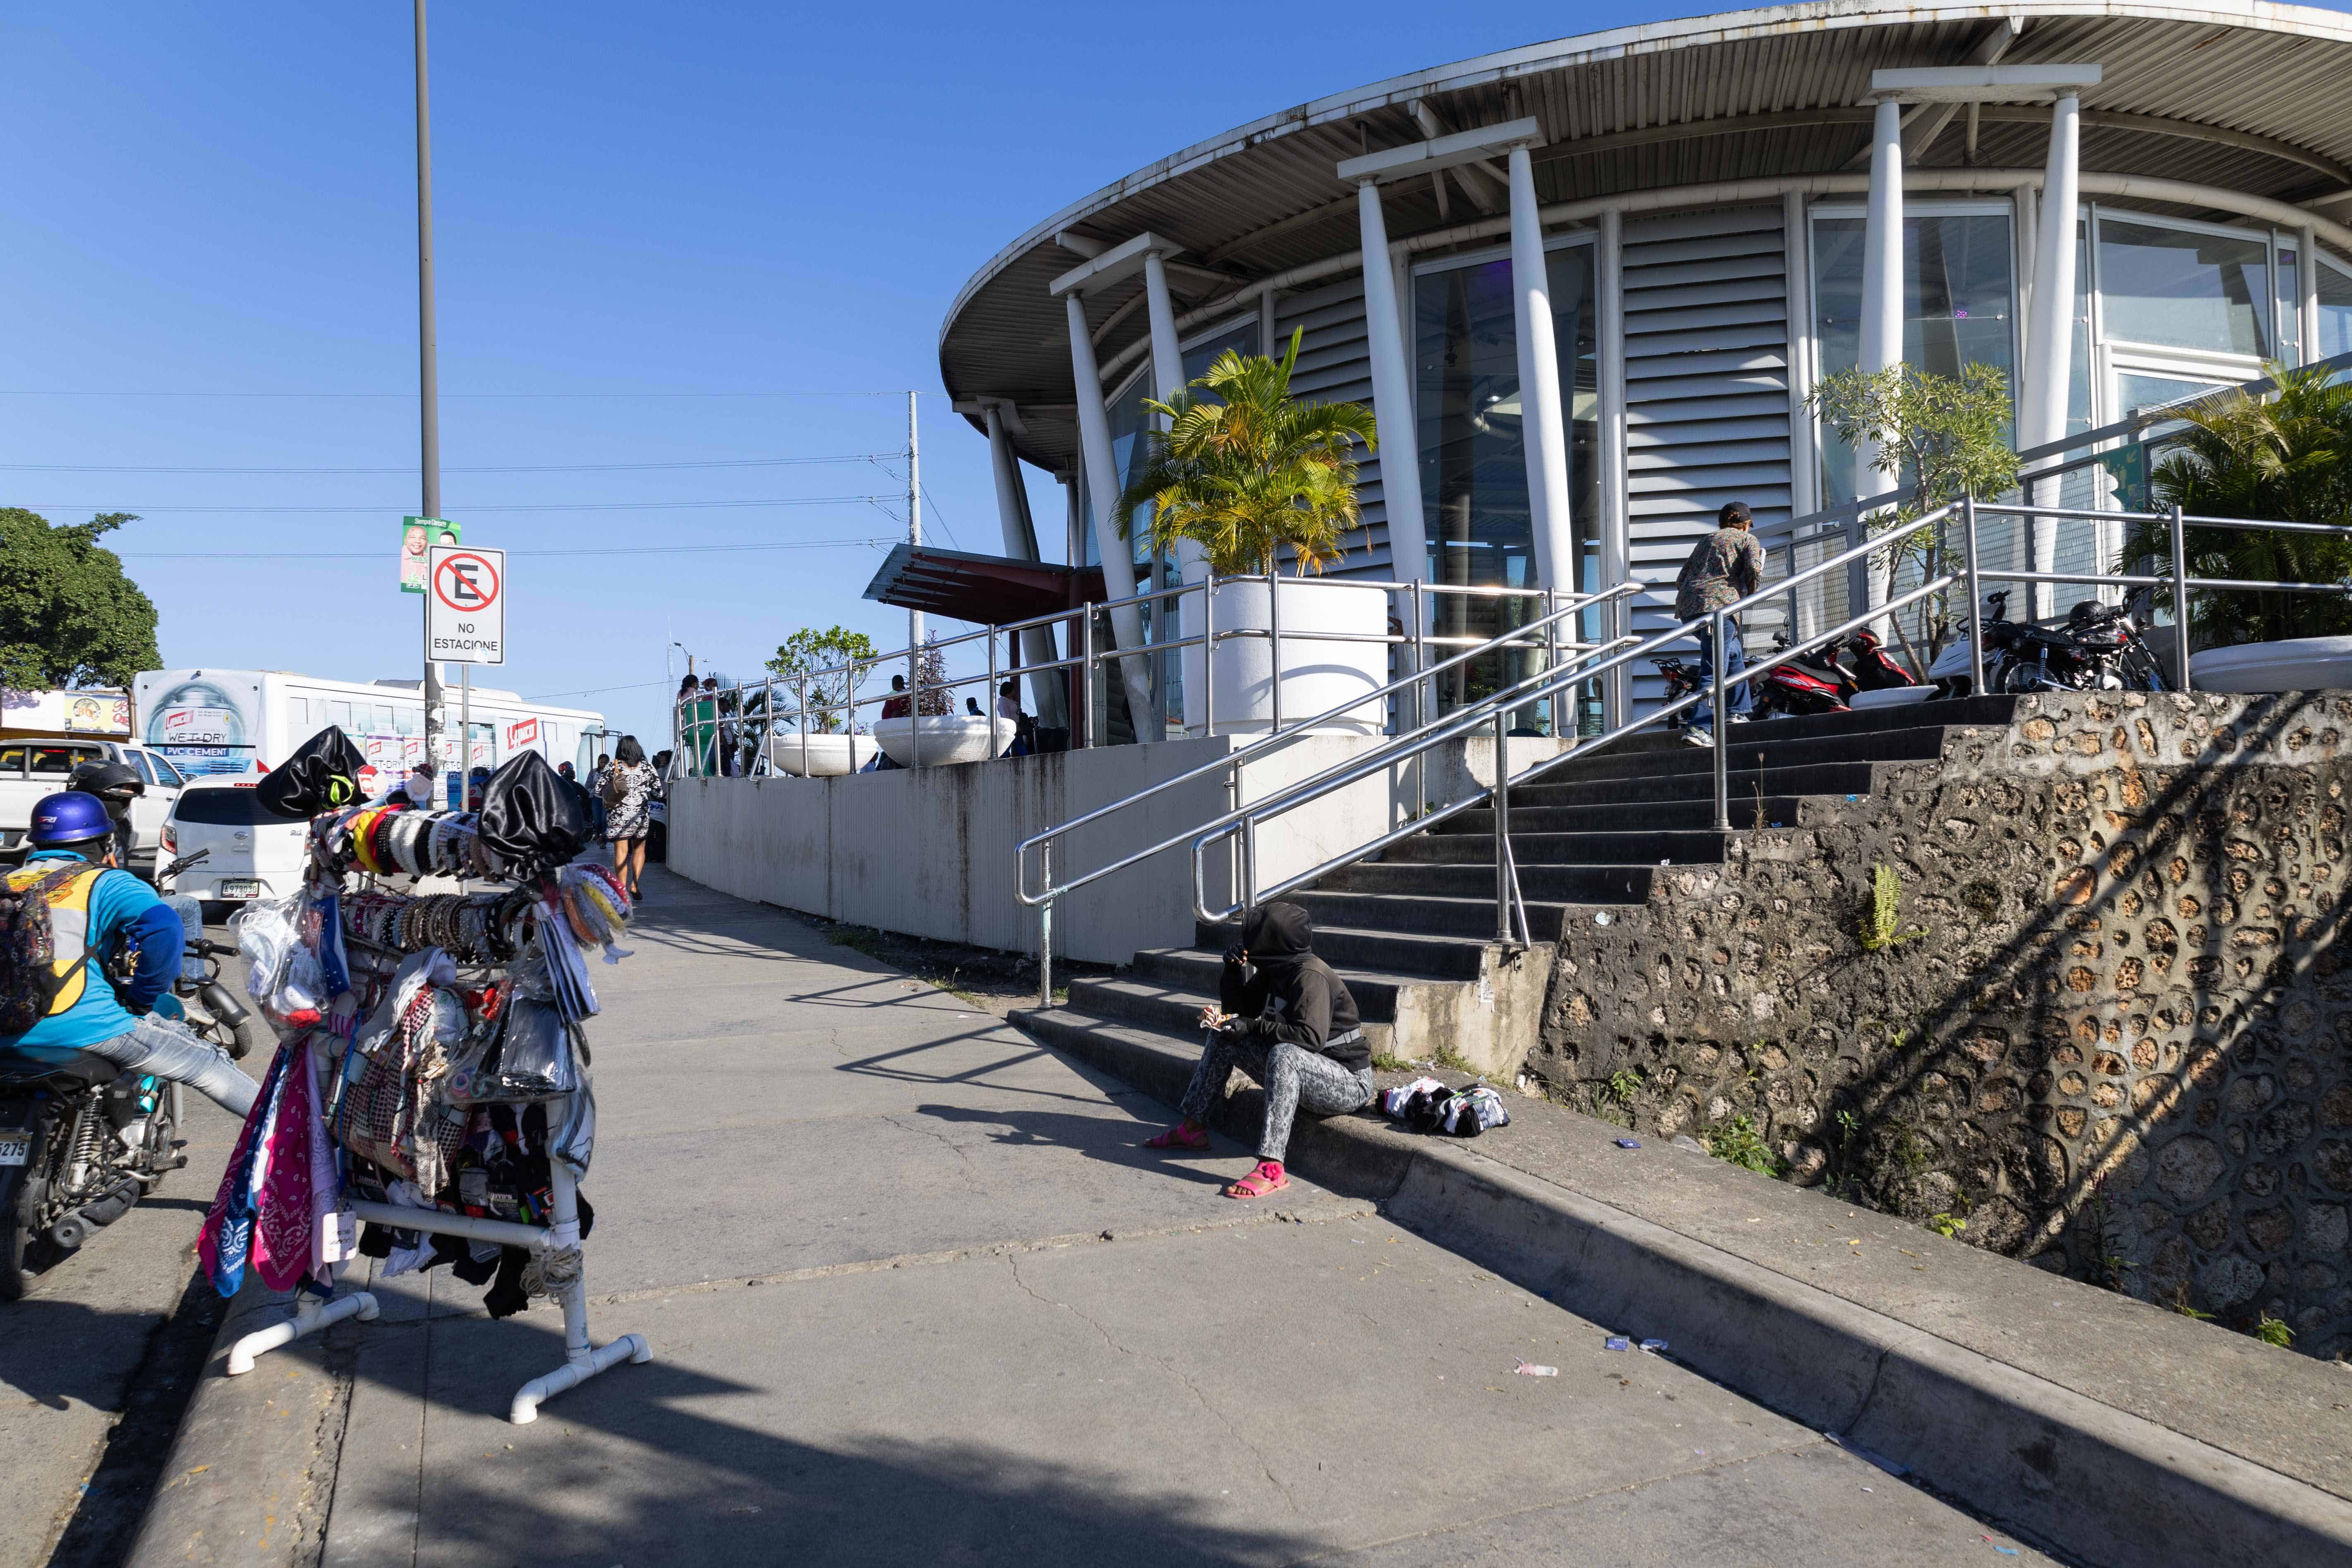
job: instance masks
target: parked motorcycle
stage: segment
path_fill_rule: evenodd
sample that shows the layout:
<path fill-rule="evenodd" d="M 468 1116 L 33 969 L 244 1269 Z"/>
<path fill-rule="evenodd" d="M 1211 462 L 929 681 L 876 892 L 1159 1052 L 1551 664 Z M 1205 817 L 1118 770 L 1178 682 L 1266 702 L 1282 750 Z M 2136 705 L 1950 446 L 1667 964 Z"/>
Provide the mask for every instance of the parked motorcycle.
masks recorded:
<path fill-rule="evenodd" d="M 1997 590 L 1985 595 L 1980 616 L 1985 637 L 1984 670 L 1987 688 L 1995 693 L 2005 689 L 2002 678 L 2021 627 L 2007 620 L 2008 590 Z M 1940 698 L 1959 698 L 1973 695 L 1972 639 L 1966 635 L 1956 637 L 1931 663 L 1927 676 Z"/>
<path fill-rule="evenodd" d="M 1988 688 L 1996 692 L 2021 693 L 2048 690 L 2166 690 L 2169 688 L 2158 659 L 2149 652 L 2137 618 L 2127 607 L 2088 599 L 2075 604 L 2063 626 L 2052 626 L 2007 621 L 2005 591 L 1987 595 L 1985 677 Z M 1938 658 L 1929 672 L 1943 695 L 1967 695 L 1970 685 L 1969 641 L 1961 637 Z"/>

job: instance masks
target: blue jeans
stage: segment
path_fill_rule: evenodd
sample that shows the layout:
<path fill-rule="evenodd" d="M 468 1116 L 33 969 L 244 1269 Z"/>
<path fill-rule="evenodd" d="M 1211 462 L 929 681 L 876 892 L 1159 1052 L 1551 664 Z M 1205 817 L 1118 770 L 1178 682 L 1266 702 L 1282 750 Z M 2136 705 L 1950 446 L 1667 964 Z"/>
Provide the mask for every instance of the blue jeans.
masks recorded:
<path fill-rule="evenodd" d="M 222 1051 L 177 1024 L 155 1016 L 137 1019 L 131 1032 L 91 1045 L 88 1050 L 129 1070 L 136 1070 L 187 1085 L 242 1118 L 250 1110 L 260 1087 L 231 1062 Z"/>
<path fill-rule="evenodd" d="M 1699 703 L 1691 712 L 1688 723 L 1692 729 L 1706 730 L 1712 728 L 1713 621 L 1703 622 L 1698 628 L 1699 652 L 1698 668 L 1702 676 Z M 1744 646 L 1737 620 L 1726 620 L 1726 648 L 1724 667 L 1727 682 L 1745 668 Z M 1753 689 L 1748 684 L 1728 688 L 1727 701 L 1728 717 L 1737 720 L 1748 718 L 1753 702 Z"/>

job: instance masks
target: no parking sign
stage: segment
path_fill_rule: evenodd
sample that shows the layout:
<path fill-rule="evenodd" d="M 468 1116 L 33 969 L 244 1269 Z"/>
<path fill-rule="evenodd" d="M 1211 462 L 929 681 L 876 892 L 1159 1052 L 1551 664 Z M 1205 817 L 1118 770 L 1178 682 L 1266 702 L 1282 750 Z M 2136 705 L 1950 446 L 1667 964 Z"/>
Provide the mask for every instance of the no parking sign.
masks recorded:
<path fill-rule="evenodd" d="M 504 661 L 503 628 L 506 599 L 504 551 L 470 546 L 434 545 L 428 553 L 430 658 L 438 661 L 502 665 Z"/>

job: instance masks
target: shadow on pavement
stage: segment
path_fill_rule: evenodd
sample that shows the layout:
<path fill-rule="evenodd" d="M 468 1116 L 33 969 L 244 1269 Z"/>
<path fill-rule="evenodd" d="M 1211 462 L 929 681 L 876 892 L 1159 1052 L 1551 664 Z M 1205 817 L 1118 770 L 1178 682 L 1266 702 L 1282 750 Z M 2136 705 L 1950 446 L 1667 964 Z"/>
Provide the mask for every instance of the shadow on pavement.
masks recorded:
<path fill-rule="evenodd" d="M 1192 1168 L 1190 1161 L 1220 1159 L 1230 1164 L 1238 1153 L 1231 1149 L 1174 1155 L 1140 1147 L 1142 1139 L 1160 1130 L 1158 1124 L 1035 1110 L 992 1110 L 942 1104 L 921 1104 L 915 1112 L 946 1121 L 1003 1128 L 991 1141 L 1007 1147 L 1056 1147 L 1071 1150 L 1089 1159 L 1130 1169 L 1148 1170 L 1190 1184 L 1223 1186 L 1234 1176 Z"/>

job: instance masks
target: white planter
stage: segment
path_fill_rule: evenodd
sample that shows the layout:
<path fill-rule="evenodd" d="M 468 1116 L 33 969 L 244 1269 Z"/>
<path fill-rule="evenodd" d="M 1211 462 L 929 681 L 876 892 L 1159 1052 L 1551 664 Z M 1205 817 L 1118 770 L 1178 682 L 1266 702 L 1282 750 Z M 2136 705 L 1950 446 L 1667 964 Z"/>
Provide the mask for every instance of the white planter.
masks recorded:
<path fill-rule="evenodd" d="M 982 761 L 999 755 L 1012 743 L 1018 731 L 1013 720 L 966 715 L 923 715 L 918 737 L 914 721 L 905 718 L 881 719 L 874 724 L 874 732 L 884 752 L 901 766 L 939 765 Z"/>
<path fill-rule="evenodd" d="M 772 767 L 783 773 L 818 777 L 837 776 L 856 772 L 877 756 L 879 749 L 873 737 L 834 733 L 810 733 L 806 738 L 805 770 L 803 766 L 803 740 L 797 732 L 771 736 L 770 755 Z"/>
<path fill-rule="evenodd" d="M 2352 637 L 2340 636 L 2283 640 L 2215 648 L 2195 653 L 2190 659 L 2191 682 L 2197 689 L 2224 692 L 2254 693 L 2352 689 Z"/>
<path fill-rule="evenodd" d="M 1282 720 L 1290 727 L 1388 685 L 1391 645 L 1378 641 L 1352 641 L 1318 633 L 1378 639 L 1388 632 L 1389 595 L 1383 588 L 1315 579 L 1283 578 L 1279 583 Z M 1269 637 L 1224 637 L 1229 631 L 1270 632 L 1276 603 L 1263 579 L 1219 582 L 1208 612 L 1220 638 L 1214 648 L 1214 733 L 1261 734 L 1271 731 L 1274 719 L 1274 644 Z M 1210 694 L 1202 647 L 1183 648 L 1184 727 L 1195 738 L 1209 734 Z M 1311 727 L 1318 733 L 1379 734 L 1386 728 L 1386 700 L 1374 700 Z M 1181 596 L 1181 636 L 1197 637 L 1202 631 L 1202 594 Z M 1200 584 L 1208 575 L 1205 562 L 1186 568 L 1185 582 Z"/>

